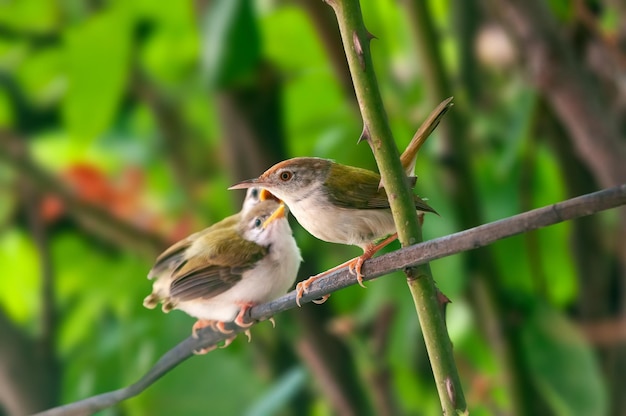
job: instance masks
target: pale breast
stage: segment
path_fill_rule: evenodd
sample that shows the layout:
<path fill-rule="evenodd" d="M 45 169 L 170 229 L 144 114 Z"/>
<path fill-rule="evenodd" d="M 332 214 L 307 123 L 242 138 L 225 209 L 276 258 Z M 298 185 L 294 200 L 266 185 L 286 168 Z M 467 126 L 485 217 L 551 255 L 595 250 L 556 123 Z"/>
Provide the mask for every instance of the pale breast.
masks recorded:
<path fill-rule="evenodd" d="M 244 272 L 240 281 L 234 286 L 225 292 L 210 299 L 199 299 L 189 302 L 182 302 L 177 305 L 177 309 L 181 309 L 190 315 L 200 319 L 223 321 L 233 321 L 243 305 L 257 305 L 273 300 L 285 294 L 294 284 L 301 261 L 300 252 L 292 235 L 286 220 L 280 227 L 287 227 L 279 233 L 289 237 L 275 240 L 270 248 L 269 254 L 258 263 L 254 269 Z"/>
<path fill-rule="evenodd" d="M 320 204 L 315 201 L 319 200 L 318 196 L 312 196 L 289 206 L 291 212 L 301 225 L 316 238 L 329 242 L 363 247 L 374 240 L 384 237 L 395 232 L 395 224 L 390 210 L 386 209 L 357 210 L 339 207 L 329 204 Z"/>

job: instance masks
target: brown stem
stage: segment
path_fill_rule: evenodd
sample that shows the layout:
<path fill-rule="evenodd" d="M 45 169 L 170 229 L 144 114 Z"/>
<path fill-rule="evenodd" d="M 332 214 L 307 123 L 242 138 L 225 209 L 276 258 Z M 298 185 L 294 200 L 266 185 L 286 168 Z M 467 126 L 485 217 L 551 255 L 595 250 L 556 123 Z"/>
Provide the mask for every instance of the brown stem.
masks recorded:
<path fill-rule="evenodd" d="M 162 152 L 170 166 L 175 180 L 182 189 L 189 203 L 194 204 L 198 201 L 194 197 L 194 173 L 191 168 L 193 166 L 187 152 L 190 146 L 190 130 L 182 119 L 180 108 L 175 101 L 164 96 L 139 69 L 135 69 L 132 79 L 132 88 L 136 96 L 147 104 L 151 110 L 157 123 L 164 148 Z M 203 153 L 200 140 L 193 143 L 196 153 Z"/>
<path fill-rule="evenodd" d="M 58 399 L 54 386 L 58 386 L 59 382 L 49 371 L 49 367 L 42 357 L 34 340 L 28 337 L 25 332 L 13 324 L 8 316 L 0 309 L 0 357 L 0 402 L 9 415 L 26 415 L 48 408 L 56 403 Z"/>
<path fill-rule="evenodd" d="M 48 398 L 53 403 L 57 403 L 60 395 L 61 377 L 56 351 L 57 315 L 55 305 L 55 282 L 50 248 L 48 242 L 48 238 L 43 219 L 36 210 L 39 206 L 39 196 L 31 189 L 31 185 L 21 177 L 20 189 L 27 213 L 28 220 L 32 232 L 32 236 L 39 256 L 41 283 L 41 312 L 40 316 L 41 328 L 41 333 L 36 346 L 36 353 L 41 361 L 35 377 L 48 382 L 46 389 Z M 45 405 L 39 409 L 44 409 L 49 405 Z M 27 361 L 31 357 L 26 357 Z"/>

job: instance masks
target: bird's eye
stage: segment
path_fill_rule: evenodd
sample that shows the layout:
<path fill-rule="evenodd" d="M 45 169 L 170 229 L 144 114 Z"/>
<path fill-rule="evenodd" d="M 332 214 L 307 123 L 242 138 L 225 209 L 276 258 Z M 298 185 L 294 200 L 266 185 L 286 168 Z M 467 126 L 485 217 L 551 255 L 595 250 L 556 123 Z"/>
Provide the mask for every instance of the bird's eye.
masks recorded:
<path fill-rule="evenodd" d="M 252 188 L 251 193 L 252 198 L 256 199 L 258 198 L 259 190 L 258 188 Z"/>
<path fill-rule="evenodd" d="M 260 218 L 256 218 L 254 222 L 254 224 L 255 228 L 259 228 L 262 224 L 262 220 Z"/>
<path fill-rule="evenodd" d="M 280 179 L 285 182 L 289 180 L 293 177 L 293 173 L 289 171 L 282 171 L 280 175 Z"/>

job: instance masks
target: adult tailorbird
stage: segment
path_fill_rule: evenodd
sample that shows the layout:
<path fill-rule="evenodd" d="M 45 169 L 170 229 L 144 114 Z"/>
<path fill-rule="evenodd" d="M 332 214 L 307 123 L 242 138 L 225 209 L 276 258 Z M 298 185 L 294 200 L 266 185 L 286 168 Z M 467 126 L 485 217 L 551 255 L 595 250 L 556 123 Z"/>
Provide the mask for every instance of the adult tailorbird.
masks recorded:
<path fill-rule="evenodd" d="M 300 224 L 315 237 L 328 242 L 360 246 L 364 250 L 362 255 L 338 266 L 298 283 L 296 301 L 300 306 L 300 299 L 311 283 L 330 272 L 347 265 L 351 272 L 355 270 L 359 284 L 363 287 L 363 276 L 360 271 L 364 261 L 370 258 L 379 250 L 397 238 L 393 218 L 380 175 L 365 169 L 342 165 L 331 160 L 308 157 L 301 157 L 283 161 L 273 166 L 257 178 L 244 181 L 230 187 L 229 189 L 260 187 L 269 191 L 285 202 Z M 400 161 L 413 188 L 416 180 L 414 173 L 417 153 L 426 140 L 437 126 L 443 116 L 453 104 L 451 96 L 439 104 L 428 116 L 417 131 L 400 157 Z M 413 200 L 418 211 L 425 212 L 436 212 L 418 196 L 414 195 Z M 376 245 L 375 241 L 391 234 L 393 235 Z"/>
<path fill-rule="evenodd" d="M 307 157 L 300 157 L 287 160 L 274 165 L 259 177 L 241 182 L 228 189 L 259 187 L 267 190 L 286 203 L 300 224 L 314 236 L 325 241 L 362 247 L 364 254 L 323 273 L 316 275 L 297 285 L 297 304 L 310 285 L 316 280 L 332 271 L 348 265 L 351 272 L 356 272 L 358 282 L 363 287 L 362 264 L 379 250 L 397 238 L 394 221 L 380 175 L 365 169 L 343 165 L 327 159 Z M 411 184 L 411 188 L 415 186 L 414 170 L 417 154 L 422 145 L 436 127 L 447 110 L 453 105 L 451 97 L 442 102 L 433 110 L 422 124 L 403 153 L 399 158 Z M 415 194 L 413 198 L 416 210 L 423 212 L 436 212 L 429 205 Z M 378 244 L 374 242 L 391 234 L 391 236 Z"/>
<path fill-rule="evenodd" d="M 270 199 L 255 203 L 250 207 L 176 243 L 159 256 L 148 277 L 158 277 L 153 286 L 153 292 L 144 301 L 144 307 L 153 308 L 161 301 L 164 313 L 177 308 L 198 319 L 191 330 L 195 336 L 198 329 L 209 326 L 228 334 L 223 323 L 233 321 L 244 328 L 250 325 L 244 322 L 244 315 L 251 307 L 274 299 L 286 293 L 294 283 L 300 263 L 302 259 L 286 217 L 285 205 Z"/>
<path fill-rule="evenodd" d="M 301 225 L 314 236 L 324 241 L 359 246 L 365 251 L 362 255 L 337 267 L 349 266 L 356 273 L 359 284 L 363 285 L 361 270 L 363 262 L 374 255 L 380 249 L 396 238 L 394 221 L 385 189 L 379 186 L 381 176 L 369 170 L 343 165 L 327 159 L 307 157 L 291 159 L 278 163 L 257 178 L 241 182 L 228 189 L 237 189 L 251 187 L 260 187 L 266 189 L 284 202 Z M 312 282 L 329 272 L 325 272 L 298 284 L 298 302 Z M 413 200 L 417 210 L 423 212 L 436 212 L 418 196 L 414 195 Z M 394 233 L 394 235 L 376 246 L 375 241 Z M 413 187 L 416 181 L 412 177 Z"/>

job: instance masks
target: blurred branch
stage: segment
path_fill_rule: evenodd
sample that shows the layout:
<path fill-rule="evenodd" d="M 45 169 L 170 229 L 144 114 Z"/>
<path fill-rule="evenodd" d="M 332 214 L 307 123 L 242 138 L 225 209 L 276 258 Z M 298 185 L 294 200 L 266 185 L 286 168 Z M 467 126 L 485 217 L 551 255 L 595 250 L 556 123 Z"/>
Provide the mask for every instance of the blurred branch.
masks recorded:
<path fill-rule="evenodd" d="M 625 343 L 626 345 L 626 318 L 622 317 L 618 317 L 613 319 L 609 319 L 593 322 L 587 322 L 580 324 L 580 328 L 583 333 L 590 342 L 591 344 L 600 346 L 622 348 Z"/>
<path fill-rule="evenodd" d="M 132 88 L 136 96 L 147 104 L 153 113 L 164 143 L 163 156 L 169 163 L 174 177 L 183 190 L 188 202 L 193 206 L 197 205 L 197 201 L 193 196 L 194 175 L 190 171 L 192 165 L 188 159 L 185 150 L 189 141 L 189 129 L 182 118 L 180 105 L 164 96 L 139 68 L 134 68 L 132 80 Z M 200 144 L 195 142 L 196 147 Z"/>
<path fill-rule="evenodd" d="M 461 80 L 461 84 L 467 92 L 467 95 L 470 102 L 476 102 L 482 95 L 479 70 L 476 60 L 475 48 L 476 34 L 482 17 L 479 5 L 479 0 L 453 0 L 451 4 L 451 8 L 458 47 L 459 67 L 458 73 Z"/>
<path fill-rule="evenodd" d="M 365 262 L 363 269 L 365 280 L 371 280 L 377 277 L 465 251 L 479 248 L 505 238 L 547 226 L 589 215 L 626 204 L 626 184 L 588 194 L 453 234 L 400 249 Z M 199 338 L 189 337 L 169 351 L 137 382 L 127 387 L 42 412 L 38 416 L 64 415 L 65 416 L 90 414 L 137 395 L 173 368 L 193 355 L 193 351 L 215 345 L 225 339 L 226 335 L 206 328 L 199 332 Z M 312 284 L 309 291 L 303 296 L 302 302 L 308 302 L 349 286 L 357 284 L 356 277 L 345 268 L 336 271 L 320 279 Z M 252 308 L 248 318 L 253 321 L 262 320 L 284 311 L 296 308 L 296 293 L 293 291 L 278 299 Z M 237 333 L 246 330 L 231 323 L 226 326 Z"/>
<path fill-rule="evenodd" d="M 576 62 L 574 52 L 571 47 L 563 38 L 545 3 L 537 0 L 512 1 L 492 0 L 490 3 L 516 38 L 519 47 L 525 55 L 527 68 L 536 86 L 541 90 L 569 133 L 579 154 L 595 174 L 600 184 L 605 187 L 613 186 L 626 180 L 626 144 L 618 130 L 616 122 L 598 88 L 594 88 L 593 80 Z"/>
<path fill-rule="evenodd" d="M 145 230 L 140 229 L 124 221 L 119 219 L 103 208 L 83 201 L 79 198 L 59 180 L 35 164 L 27 154 L 20 139 L 8 133 L 0 133 L 0 160 L 4 160 L 7 164 L 17 170 L 19 174 L 35 188 L 42 192 L 52 193 L 62 201 L 69 212 L 82 224 L 88 229 L 106 239 L 130 250 L 152 258 L 167 244 L 164 239 Z"/>
<path fill-rule="evenodd" d="M 597 301 L 601 299 L 611 299 L 615 289 L 621 285 L 619 274 L 611 271 L 617 270 L 616 264 L 620 253 L 610 253 L 621 244 L 606 245 L 607 232 L 603 232 L 602 223 L 599 218 L 591 216 L 577 221 L 573 224 L 570 240 L 573 261 L 576 266 L 577 278 L 580 292 L 586 296 L 579 296 L 576 302 L 576 314 L 582 321 L 594 321 L 611 315 L 616 308 L 614 303 L 610 301 Z M 588 167 L 581 160 L 579 155 L 575 151 L 572 143 L 562 125 L 545 102 L 541 100 L 537 110 L 539 124 L 537 134 L 547 138 L 548 142 L 554 150 L 554 154 L 558 162 L 568 196 L 583 194 L 598 188 L 597 183 Z M 595 279 L 587 279 L 588 275 L 593 275 Z"/>
<path fill-rule="evenodd" d="M 328 314 L 324 307 L 316 307 L 312 305 L 294 310 L 298 325 L 302 330 L 302 337 L 297 341 L 296 349 L 302 360 L 307 365 L 314 376 L 320 389 L 330 402 L 334 411 L 339 415 L 354 415 L 365 416 L 374 414 L 369 398 L 362 387 L 362 382 L 356 367 L 355 358 L 345 344 L 333 332 L 328 330 Z"/>
<path fill-rule="evenodd" d="M 40 378 L 42 384 L 46 384 L 47 398 L 48 403 L 58 403 L 60 388 L 60 368 L 57 358 L 56 350 L 57 316 L 55 305 L 55 283 L 51 249 L 48 242 L 48 236 L 43 218 L 37 211 L 40 204 L 40 194 L 32 189 L 32 185 L 23 178 L 19 178 L 18 185 L 21 192 L 33 238 L 39 257 L 41 287 L 40 298 L 41 310 L 40 315 L 41 333 L 36 343 L 36 353 L 41 361 L 35 373 L 30 376 Z M 40 409 L 46 408 L 49 404 L 41 403 Z M 28 361 L 31 356 L 27 356 L 23 358 Z"/>
<path fill-rule="evenodd" d="M 253 176 L 264 170 L 267 166 L 284 159 L 286 154 L 286 142 L 282 116 L 283 112 L 281 99 L 282 87 L 282 82 L 277 70 L 269 63 L 261 61 L 251 76 L 254 80 L 248 85 L 232 85 L 216 93 L 216 101 L 218 114 L 223 130 L 223 143 L 225 147 L 225 165 L 231 167 L 232 180 L 236 182 Z"/>
<path fill-rule="evenodd" d="M 400 413 L 394 393 L 395 393 L 391 379 L 392 373 L 391 367 L 385 357 L 387 356 L 391 339 L 390 334 L 392 328 L 392 324 L 397 312 L 395 303 L 390 302 L 383 307 L 373 323 L 370 329 L 372 333 L 371 354 L 371 360 L 370 365 L 373 369 L 367 375 L 368 380 L 375 404 L 376 414 L 380 416 L 392 416 Z"/>
<path fill-rule="evenodd" d="M 6 410 L 10 415 L 25 415 L 34 413 L 57 403 L 54 390 L 51 386 L 58 384 L 58 379 L 51 378 L 47 364 L 38 353 L 37 344 L 34 339 L 30 338 L 23 330 L 15 325 L 2 309 L 0 309 L 0 355 L 0 402 L 2 406 L 2 410 Z"/>
<path fill-rule="evenodd" d="M 350 396 L 344 394 L 345 389 L 343 388 L 341 378 L 336 377 L 336 373 L 331 366 L 327 365 L 329 355 L 324 344 L 316 340 L 315 337 L 309 336 L 299 340 L 296 346 L 297 351 L 303 362 L 305 362 L 314 376 L 319 387 L 332 404 L 333 408 L 338 415 L 351 415 L 372 414 L 370 409 L 363 405 L 363 408 L 366 413 L 360 413 L 354 407 L 350 400 Z M 365 400 L 363 404 L 368 403 Z"/>

